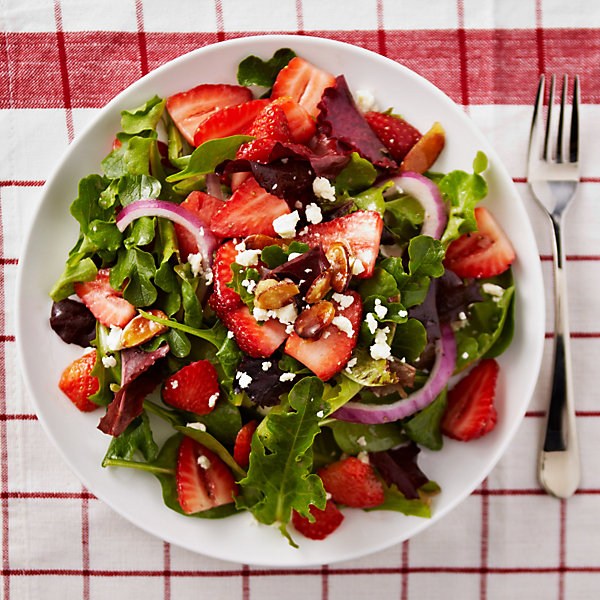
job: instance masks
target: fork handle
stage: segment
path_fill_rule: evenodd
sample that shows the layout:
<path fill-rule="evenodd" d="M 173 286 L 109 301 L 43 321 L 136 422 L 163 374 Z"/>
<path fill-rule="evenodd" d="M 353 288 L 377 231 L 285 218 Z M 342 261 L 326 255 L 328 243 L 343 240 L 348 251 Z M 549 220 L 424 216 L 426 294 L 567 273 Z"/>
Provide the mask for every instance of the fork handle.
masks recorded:
<path fill-rule="evenodd" d="M 550 493 L 561 498 L 569 497 L 576 491 L 580 478 L 579 452 L 575 422 L 575 414 L 573 397 L 570 343 L 570 333 L 568 323 L 567 291 L 564 253 L 562 241 L 562 224 L 559 217 L 551 216 L 553 228 L 554 284 L 555 294 L 555 333 L 554 362 L 552 388 L 543 448 L 540 454 L 539 476 L 542 486 Z"/>

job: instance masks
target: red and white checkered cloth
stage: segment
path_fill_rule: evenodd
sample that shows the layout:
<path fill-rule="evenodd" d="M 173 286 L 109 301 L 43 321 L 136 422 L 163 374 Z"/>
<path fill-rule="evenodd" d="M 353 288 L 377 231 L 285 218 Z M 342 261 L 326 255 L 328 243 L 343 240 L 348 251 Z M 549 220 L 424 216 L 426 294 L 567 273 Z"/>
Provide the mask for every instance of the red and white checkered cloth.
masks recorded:
<path fill-rule="evenodd" d="M 600 425 L 597 391 L 600 387 L 600 311 L 596 310 L 600 287 L 600 74 L 600 4 L 595 0 L 429 0 L 347 0 L 338 3 L 332 0 L 164 0 L 3 0 L 0 25 L 0 338 L 0 491 L 2 594 L 3 599 L 208 598 L 222 599 L 317 598 L 334 600 L 366 598 L 557 599 L 593 599 L 600 588 L 600 461 L 596 459 Z M 579 196 L 568 217 L 567 246 L 575 388 L 583 470 L 581 487 L 573 498 L 562 502 L 543 494 L 536 481 L 536 460 L 548 393 L 553 324 L 551 301 L 547 307 L 546 353 L 538 388 L 513 444 L 486 481 L 450 515 L 420 535 L 388 550 L 356 561 L 305 569 L 267 569 L 219 561 L 185 551 L 148 535 L 121 518 L 81 486 L 42 431 L 20 377 L 15 348 L 15 280 L 23 236 L 40 198 L 41 187 L 61 154 L 95 112 L 120 91 L 152 69 L 184 53 L 217 41 L 264 33 L 296 33 L 327 37 L 366 47 L 387 56 L 423 75 L 462 105 L 495 146 L 516 183 L 534 223 L 548 294 L 551 298 L 552 271 L 549 229 L 525 182 L 525 159 L 531 108 L 539 72 L 580 74 L 583 89 L 581 162 L 583 179 Z"/>

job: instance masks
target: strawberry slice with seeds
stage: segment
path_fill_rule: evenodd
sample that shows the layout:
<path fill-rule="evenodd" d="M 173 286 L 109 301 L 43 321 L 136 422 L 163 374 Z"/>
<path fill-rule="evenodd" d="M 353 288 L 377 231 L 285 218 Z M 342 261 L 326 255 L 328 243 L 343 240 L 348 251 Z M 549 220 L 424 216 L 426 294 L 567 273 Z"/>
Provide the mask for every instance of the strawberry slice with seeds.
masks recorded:
<path fill-rule="evenodd" d="M 261 110 L 269 104 L 269 100 L 263 99 L 259 99 L 228 107 L 213 111 L 202 120 L 195 132 L 193 140 L 195 146 L 199 146 L 206 141 L 246 133 Z"/>
<path fill-rule="evenodd" d="M 309 539 L 320 540 L 324 539 L 330 534 L 337 529 L 343 520 L 344 516 L 332 500 L 328 500 L 323 511 L 311 505 L 310 512 L 314 519 L 313 523 L 307 518 L 301 516 L 294 509 L 292 513 L 292 522 L 297 531 Z"/>
<path fill-rule="evenodd" d="M 190 144 L 194 145 L 194 135 L 200 124 L 211 112 L 227 107 L 241 104 L 252 100 L 252 93 L 248 88 L 236 85 L 218 84 L 203 84 L 184 92 L 178 93 L 169 97 L 166 103 L 167 111 L 182 134 Z"/>
<path fill-rule="evenodd" d="M 408 152 L 421 137 L 420 132 L 414 127 L 402 118 L 396 116 L 378 112 L 372 111 L 366 113 L 364 116 L 371 128 L 396 161 L 401 162 Z"/>
<path fill-rule="evenodd" d="M 252 420 L 242 426 L 236 437 L 233 455 L 234 460 L 243 468 L 247 467 L 249 463 L 251 448 L 251 441 L 258 424 L 257 420 Z"/>
<path fill-rule="evenodd" d="M 379 250 L 380 240 L 383 228 L 383 221 L 380 215 L 374 211 L 357 211 L 346 216 L 339 217 L 331 221 L 310 225 L 299 233 L 296 239 L 313 247 L 321 243 L 325 252 L 334 242 L 342 242 L 347 245 L 353 258 L 361 263 L 363 270 L 356 274 L 356 278 L 367 278 L 372 276 Z"/>
<path fill-rule="evenodd" d="M 277 235 L 273 227 L 273 220 L 285 214 L 289 214 L 290 210 L 286 201 L 269 193 L 258 184 L 254 178 L 248 178 L 233 194 L 229 200 L 213 216 L 210 223 L 210 229 L 217 235 L 223 237 L 248 236 L 254 234 L 263 234 L 273 236 Z"/>
<path fill-rule="evenodd" d="M 227 287 L 233 278 L 233 273 L 230 266 L 234 262 L 238 252 L 235 247 L 236 243 L 231 239 L 217 249 L 212 269 L 213 275 L 213 293 L 210 298 L 210 305 L 215 312 L 220 316 L 224 313 L 242 306 L 243 303 L 239 295 L 231 288 Z"/>
<path fill-rule="evenodd" d="M 221 200 L 209 194 L 199 191 L 193 191 L 187 197 L 180 206 L 192 212 L 197 216 L 208 226 L 213 216 L 225 203 Z M 189 231 L 179 224 L 174 223 L 174 227 L 178 241 L 181 260 L 185 262 L 190 254 L 197 254 L 199 251 L 195 237 Z"/>
<path fill-rule="evenodd" d="M 275 318 L 259 323 L 250 312 L 248 306 L 244 305 L 220 315 L 226 327 L 233 333 L 235 341 L 241 350 L 250 356 L 256 358 L 268 358 L 281 346 L 287 337 L 286 326 Z"/>
<path fill-rule="evenodd" d="M 282 142 L 287 142 L 291 141 L 291 134 L 286 115 L 282 107 L 272 104 L 268 104 L 256 117 L 247 133 L 257 138 L 266 138 L 276 140 Z"/>
<path fill-rule="evenodd" d="M 293 142 L 300 144 L 305 144 L 316 134 L 316 124 L 315 120 L 307 111 L 304 107 L 290 97 L 283 96 L 273 100 L 271 106 L 277 106 L 282 108 L 286 117 L 291 136 Z"/>
<path fill-rule="evenodd" d="M 162 393 L 163 398 L 166 403 L 179 409 L 202 415 L 210 413 L 214 408 L 219 397 L 218 377 L 215 367 L 207 360 L 199 360 L 184 367 L 167 378 Z"/>
<path fill-rule="evenodd" d="M 477 226 L 477 231 L 465 234 L 450 244 L 446 251 L 444 262 L 444 266 L 453 271 L 461 277 L 486 278 L 501 274 L 509 268 L 515 259 L 516 255 L 511 243 L 502 228 L 490 212 L 484 207 L 475 207 L 475 215 Z"/>
<path fill-rule="evenodd" d="M 333 500 L 338 503 L 357 508 L 370 508 L 380 505 L 384 500 L 383 486 L 375 474 L 371 466 L 355 457 L 348 458 L 332 463 L 318 470 L 318 475 L 322 480 L 325 490 L 331 494 Z"/>
<path fill-rule="evenodd" d="M 301 105 L 311 116 L 316 117 L 320 112 L 317 106 L 320 101 L 325 89 L 335 85 L 335 79 L 333 75 L 316 67 L 306 60 L 296 56 L 279 73 L 273 86 L 271 98 L 290 97 Z"/>
<path fill-rule="evenodd" d="M 124 327 L 136 314 L 135 307 L 122 297 L 122 292 L 113 289 L 110 284 L 109 279 L 110 269 L 100 269 L 94 281 L 78 283 L 74 286 L 76 293 L 98 321 L 103 325 L 107 327 Z"/>
<path fill-rule="evenodd" d="M 302 338 L 294 332 L 288 337 L 285 347 L 285 352 L 298 360 L 314 372 L 317 376 L 326 381 L 342 370 L 350 358 L 356 344 L 362 318 L 362 302 L 359 294 L 353 291 L 348 291 L 345 296 L 353 299 L 352 303 L 344 308 L 334 301 L 336 315 L 333 322 L 324 329 L 319 338 L 313 339 Z M 351 327 L 352 331 L 346 330 Z"/>
<path fill-rule="evenodd" d="M 59 383 L 59 387 L 80 411 L 85 412 L 89 412 L 98 408 L 98 405 L 89 400 L 90 396 L 96 393 L 99 388 L 99 380 L 90 374 L 96 362 L 96 349 L 73 361 L 62 373 Z"/>
<path fill-rule="evenodd" d="M 217 455 L 191 438 L 185 436 L 180 444 L 176 469 L 176 481 L 179 505 L 186 514 L 192 514 L 234 502 L 234 497 L 238 492 L 238 487 L 232 474 L 228 468 Z"/>
<path fill-rule="evenodd" d="M 489 432 L 494 428 L 497 421 L 497 412 L 494 405 L 496 383 L 499 370 L 499 364 L 494 359 L 484 359 L 469 372 L 448 394 L 447 406 L 441 422 L 441 429 L 444 434 L 459 441 L 468 441 L 481 437 Z"/>

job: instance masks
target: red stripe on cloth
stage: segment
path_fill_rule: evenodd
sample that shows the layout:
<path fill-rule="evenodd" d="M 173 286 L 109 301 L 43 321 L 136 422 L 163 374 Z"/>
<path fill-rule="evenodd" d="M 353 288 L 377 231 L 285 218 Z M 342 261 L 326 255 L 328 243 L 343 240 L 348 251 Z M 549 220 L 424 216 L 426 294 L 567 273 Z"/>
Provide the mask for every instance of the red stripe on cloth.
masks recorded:
<path fill-rule="evenodd" d="M 566 258 L 567 261 L 600 261 L 600 255 L 567 255 Z M 540 261 L 548 261 L 553 262 L 553 255 L 540 255 Z"/>
<path fill-rule="evenodd" d="M 32 180 L 28 181 L 24 180 L 0 180 L 0 187 L 40 187 L 45 184 L 45 180 Z"/>
<path fill-rule="evenodd" d="M 83 486 L 82 488 L 82 506 L 81 510 L 82 532 L 81 541 L 82 539 L 82 556 L 83 578 L 83 600 L 89 600 L 90 596 L 90 582 L 89 571 L 90 565 L 89 542 L 89 506 L 88 499 L 85 495 L 87 491 Z"/>
<path fill-rule="evenodd" d="M 72 116 L 71 94 L 67 61 L 65 40 L 62 23 L 62 15 L 60 1 L 54 0 L 54 11 L 58 49 L 63 95 L 63 104 L 66 111 L 66 118 L 68 142 L 71 143 L 74 138 L 74 130 Z"/>
<path fill-rule="evenodd" d="M 480 555 L 481 574 L 480 577 L 480 600 L 487 600 L 487 586 L 488 582 L 487 578 L 488 566 L 489 536 L 489 498 L 487 493 L 488 485 L 487 478 L 482 483 L 480 487 L 482 491 L 481 498 L 481 532 Z"/>
<path fill-rule="evenodd" d="M 383 56 L 387 56 L 386 32 L 385 31 L 383 13 L 383 0 L 377 0 L 377 5 L 376 9 L 377 13 L 377 31 L 378 49 L 378 53 Z"/>
<path fill-rule="evenodd" d="M 537 58 L 538 76 L 545 72 L 545 52 L 544 37 L 542 13 L 542 0 L 536 0 L 536 30 L 535 28 L 536 36 Z"/>
<path fill-rule="evenodd" d="M 600 338 L 600 332 L 570 332 L 570 338 L 581 339 L 593 339 Z M 545 338 L 550 339 L 554 338 L 554 332 L 545 332 Z"/>
<path fill-rule="evenodd" d="M 16 258 L 0 258 L 0 265 L 17 265 L 18 263 L 18 259 Z"/>
<path fill-rule="evenodd" d="M 140 48 L 138 32 L 60 32 L 55 33 L 31 32 L 5 32 L 7 53 L 2 58 L 0 73 L 11 71 L 10 83 L 7 77 L 0 81 L 0 108 L 48 108 L 65 107 L 65 95 L 73 108 L 99 108 L 140 77 Z M 529 104 L 533 102 L 539 71 L 536 29 L 499 29 L 471 30 L 464 30 L 464 49 L 469 58 L 467 84 L 469 104 Z M 459 104 L 463 102 L 465 85 L 456 74 L 460 72 L 460 57 L 457 51 L 457 33 L 455 29 L 433 30 L 385 30 L 385 55 L 426 77 Z M 544 42 L 547 55 L 545 69 L 549 72 L 571 71 L 574 64 L 585 83 L 582 99 L 584 103 L 600 103 L 600 78 L 595 76 L 596 65 L 600 59 L 600 29 L 561 28 L 544 30 Z M 267 32 L 223 31 L 221 0 L 214 0 L 217 16 L 217 31 L 188 33 L 145 33 L 148 69 L 153 69 L 187 52 L 221 40 L 272 33 L 298 33 L 293 31 Z M 344 41 L 376 52 L 381 51 L 379 30 L 357 30 L 353 31 L 309 31 L 311 35 Z M 490 82 L 490 73 L 494 73 L 494 81 Z"/>
<path fill-rule="evenodd" d="M 250 600 L 250 572 L 249 565 L 244 564 L 241 571 L 242 593 L 242 600 Z"/>
<path fill-rule="evenodd" d="M 163 542 L 163 553 L 164 575 L 164 600 L 171 600 L 171 555 L 170 551 L 172 546 L 167 542 Z"/>
<path fill-rule="evenodd" d="M 141 72 L 142 76 L 148 73 L 148 61 L 146 43 L 146 35 L 144 29 L 143 6 L 142 0 L 136 0 L 135 4 L 136 14 L 136 18 L 138 33 L 137 32 L 138 40 Z"/>
<path fill-rule="evenodd" d="M 19 420 L 37 420 L 37 416 L 33 414 L 0 414 L 0 420 L 6 421 Z"/>
<path fill-rule="evenodd" d="M 592 417 L 600 417 L 600 411 L 576 411 L 576 417 L 583 417 L 587 418 Z M 544 417 L 547 413 L 544 411 L 527 411 L 525 414 L 526 417 Z"/>
<path fill-rule="evenodd" d="M 0 498 L 5 499 L 40 499 L 44 500 L 49 499 L 49 500 L 64 499 L 81 499 L 94 500 L 98 499 L 94 495 L 87 491 L 79 492 L 81 493 L 71 492 L 33 492 L 13 491 L 11 492 L 4 492 L 0 493 Z"/>
<path fill-rule="evenodd" d="M 295 5 L 296 16 L 297 26 L 297 33 L 300 35 L 304 35 L 304 26 L 303 11 L 303 7 L 302 0 L 296 0 Z"/>
<path fill-rule="evenodd" d="M 15 336 L 13 335 L 0 335 L 0 343 L 5 342 L 15 342 Z M 2 326 L 3 328 L 3 323 Z"/>
<path fill-rule="evenodd" d="M 463 0 L 457 0 L 458 30 L 457 28 L 458 44 L 458 49 L 460 60 L 460 76 L 461 98 L 462 104 L 466 109 L 469 105 L 469 81 L 468 72 L 467 49 L 466 37 L 464 23 L 464 7 Z"/>
<path fill-rule="evenodd" d="M 410 541 L 411 540 L 407 540 L 402 543 L 401 556 L 401 565 L 402 569 L 401 582 L 401 600 L 408 600 L 409 596 L 409 583 L 408 579 L 409 565 Z"/>

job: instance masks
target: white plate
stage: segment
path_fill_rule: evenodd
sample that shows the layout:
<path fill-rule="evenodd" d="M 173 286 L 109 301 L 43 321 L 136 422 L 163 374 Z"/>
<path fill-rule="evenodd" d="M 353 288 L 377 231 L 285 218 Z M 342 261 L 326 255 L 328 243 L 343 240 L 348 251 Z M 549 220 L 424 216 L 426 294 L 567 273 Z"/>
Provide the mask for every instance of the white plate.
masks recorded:
<path fill-rule="evenodd" d="M 544 308 L 542 278 L 537 248 L 526 213 L 513 183 L 492 148 L 464 113 L 445 95 L 421 77 L 394 62 L 363 49 L 338 42 L 303 36 L 262 36 L 233 40 L 194 51 L 150 73 L 111 101 L 72 144 L 44 188 L 42 201 L 33 223 L 19 268 L 17 340 L 23 373 L 40 420 L 47 433 L 86 488 L 139 527 L 169 542 L 216 558 L 259 565 L 296 566 L 332 563 L 378 551 L 415 535 L 448 513 L 486 477 L 510 442 L 522 418 L 535 385 L 541 359 L 544 329 Z M 127 469 L 104 469 L 99 465 L 110 440 L 96 429 L 99 414 L 80 414 L 57 388 L 62 369 L 81 352 L 78 348 L 64 344 L 51 330 L 48 323 L 51 302 L 47 293 L 61 272 L 69 249 L 77 238 L 77 225 L 67 209 L 76 192 L 79 179 L 100 169 L 100 162 L 110 149 L 115 132 L 120 131 L 120 111 L 141 105 L 154 94 L 164 97 L 206 82 L 234 82 L 238 62 L 251 53 L 268 59 L 280 47 L 290 47 L 310 61 L 336 75 L 344 73 L 352 90 L 372 90 L 381 108 L 393 107 L 423 132 L 439 120 L 446 130 L 447 144 L 435 170 L 470 169 L 477 150 L 483 150 L 489 158 L 487 203 L 510 235 L 518 256 L 513 268 L 516 282 L 516 336 L 509 350 L 500 358 L 501 370 L 498 387 L 498 424 L 494 431 L 481 440 L 463 444 L 447 440 L 441 453 L 422 451 L 420 462 L 426 474 L 441 484 L 442 492 L 433 502 L 433 517 L 429 520 L 392 513 L 346 510 L 343 525 L 326 540 L 315 542 L 299 537 L 301 549 L 292 549 L 276 528 L 254 525 L 248 514 L 215 521 L 185 518 L 164 507 L 158 483 L 151 475 Z"/>

